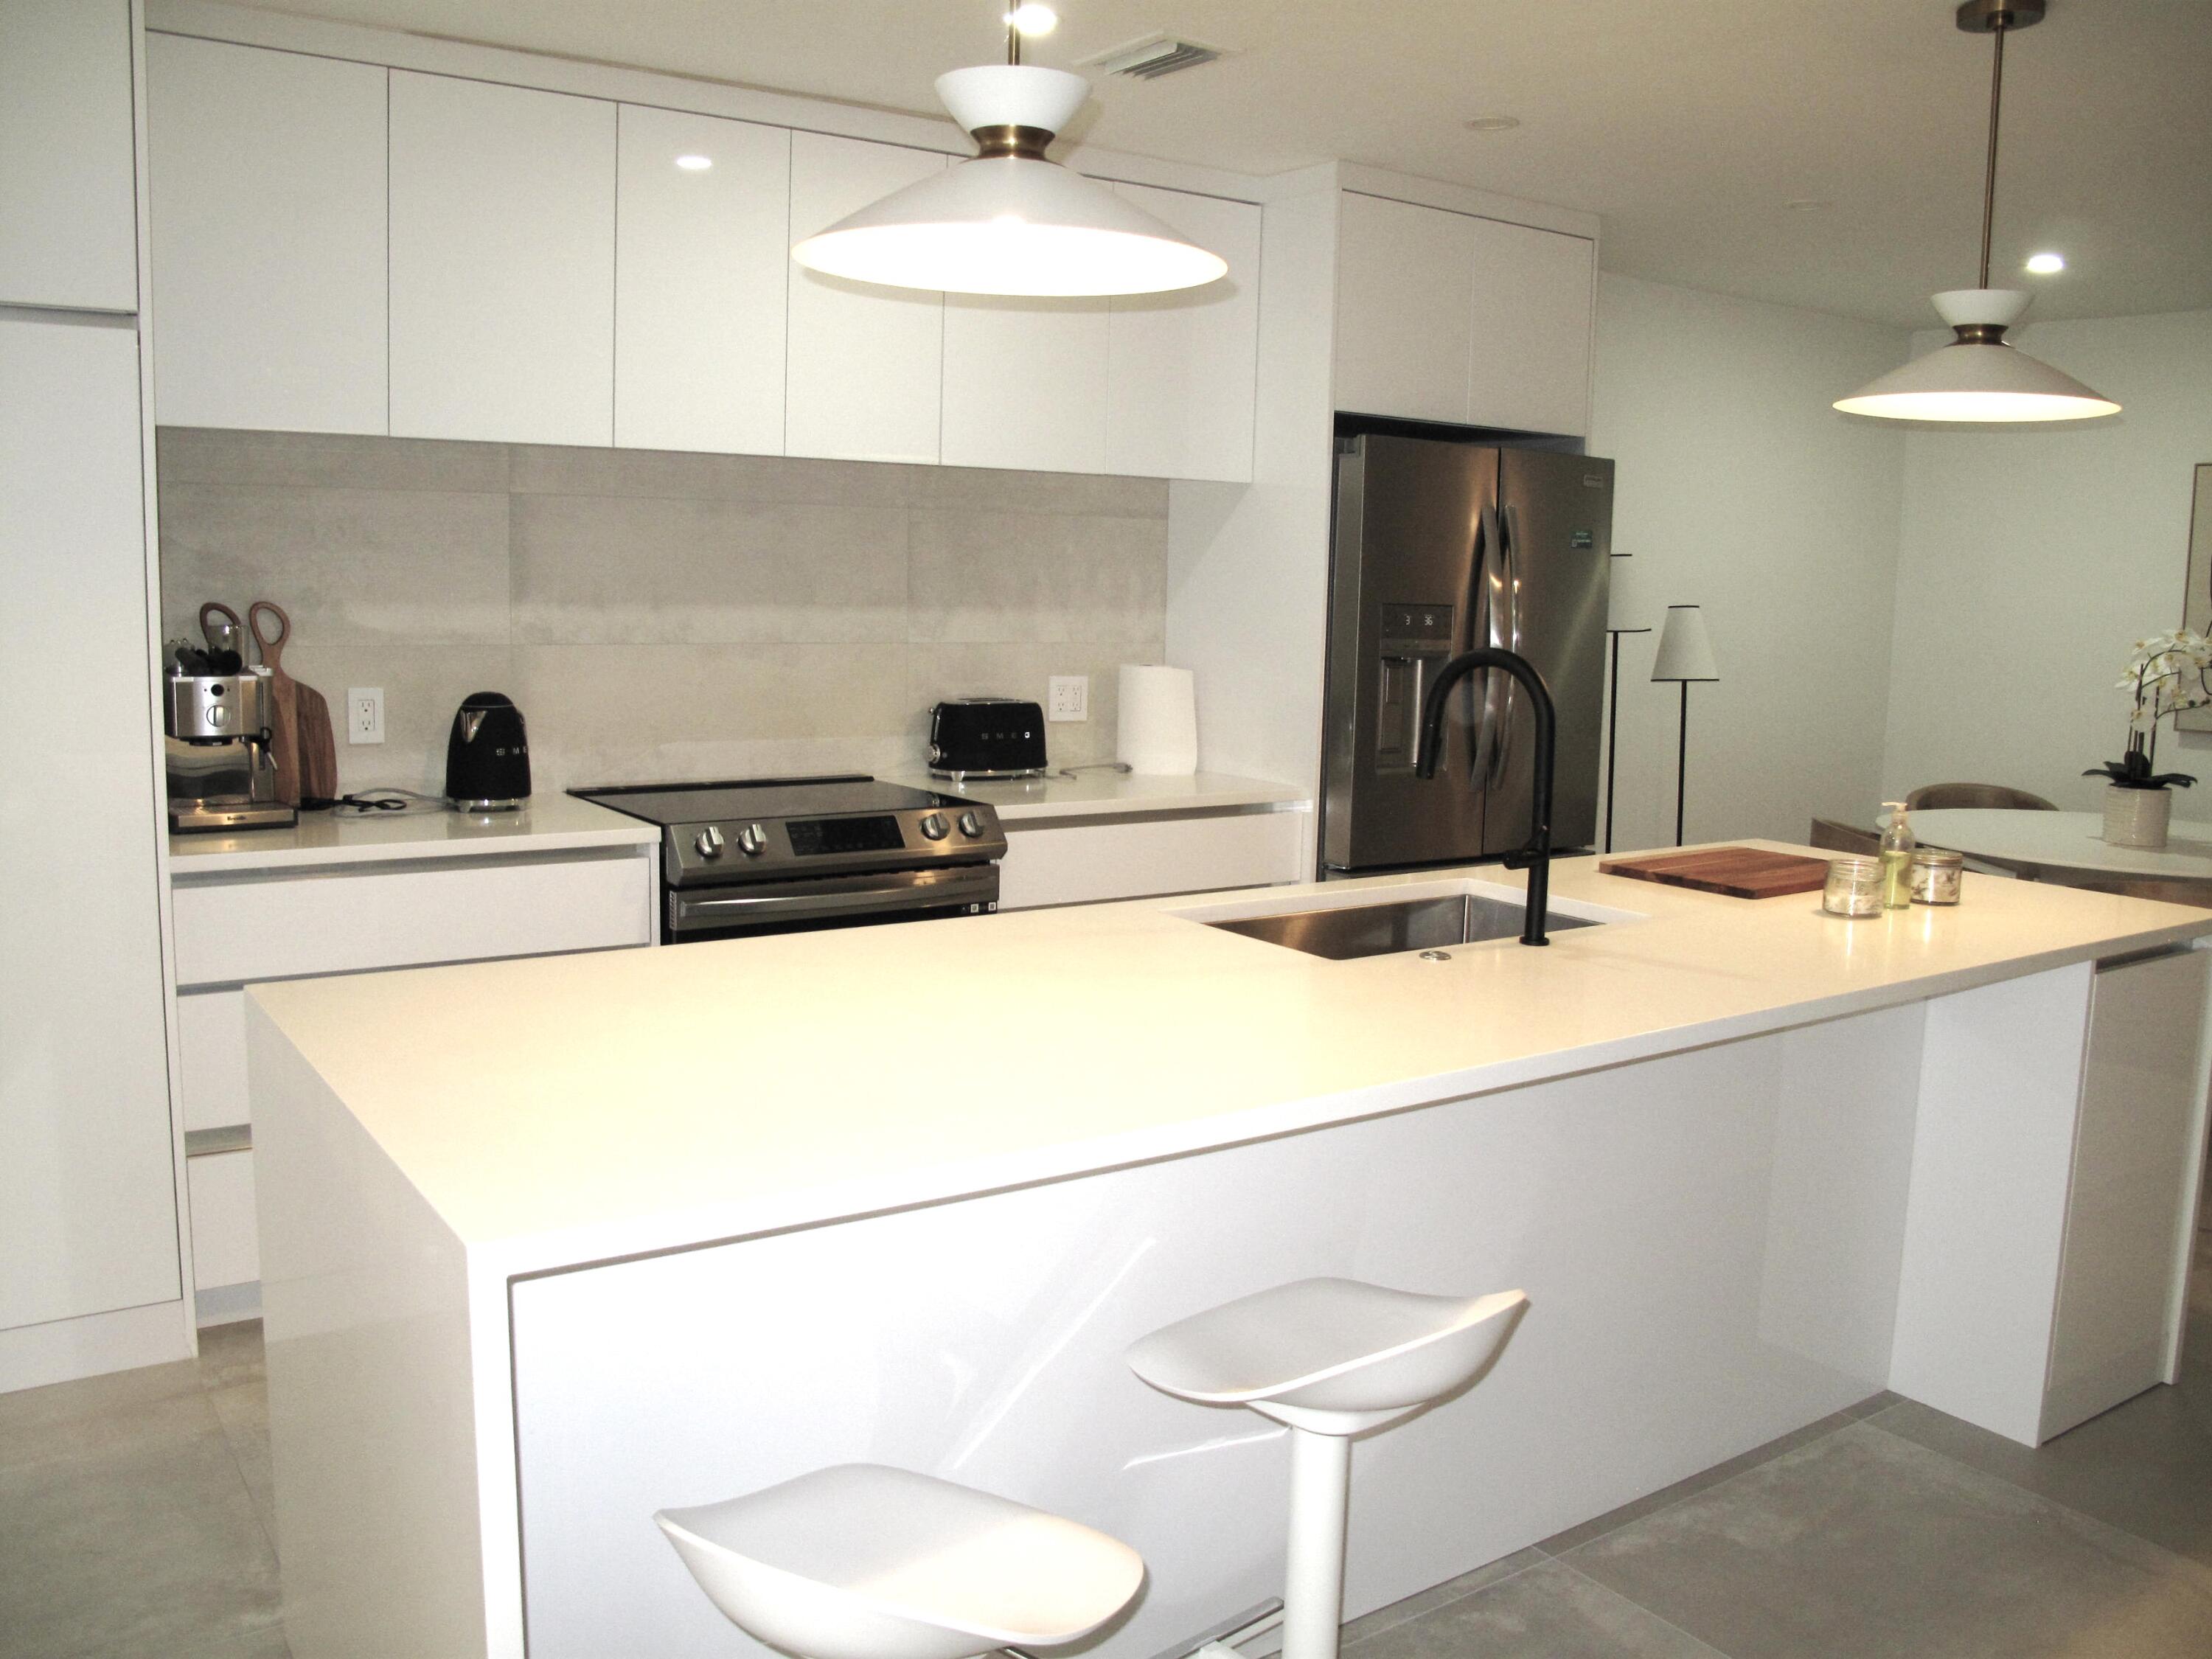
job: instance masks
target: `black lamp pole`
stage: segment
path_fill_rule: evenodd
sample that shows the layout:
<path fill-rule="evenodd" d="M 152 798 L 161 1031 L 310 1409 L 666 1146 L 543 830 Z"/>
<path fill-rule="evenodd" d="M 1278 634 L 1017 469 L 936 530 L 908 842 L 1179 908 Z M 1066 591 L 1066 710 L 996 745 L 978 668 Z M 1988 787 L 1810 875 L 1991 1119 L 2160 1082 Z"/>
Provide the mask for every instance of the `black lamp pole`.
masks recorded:
<path fill-rule="evenodd" d="M 1678 792 L 1675 846 L 1680 847 L 1684 844 L 1685 807 L 1686 782 L 1686 714 L 1689 680 L 1680 682 L 1680 714 L 1678 742 Z"/>

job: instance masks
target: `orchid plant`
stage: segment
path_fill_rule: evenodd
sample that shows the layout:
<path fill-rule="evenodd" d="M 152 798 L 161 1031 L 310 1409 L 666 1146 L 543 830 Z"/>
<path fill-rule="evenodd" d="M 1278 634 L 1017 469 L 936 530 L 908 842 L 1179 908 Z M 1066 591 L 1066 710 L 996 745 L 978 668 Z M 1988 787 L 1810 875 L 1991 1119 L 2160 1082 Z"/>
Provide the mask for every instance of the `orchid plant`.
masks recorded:
<path fill-rule="evenodd" d="M 2186 709 L 2212 705 L 2212 638 L 2185 629 L 2140 640 L 2116 688 L 2133 692 L 2127 751 L 2120 761 L 2105 763 L 2086 771 L 2084 776 L 2103 776 L 2118 787 L 2158 790 L 2171 786 L 2190 787 L 2197 780 L 2189 774 L 2154 772 L 2158 723 L 2166 716 Z"/>

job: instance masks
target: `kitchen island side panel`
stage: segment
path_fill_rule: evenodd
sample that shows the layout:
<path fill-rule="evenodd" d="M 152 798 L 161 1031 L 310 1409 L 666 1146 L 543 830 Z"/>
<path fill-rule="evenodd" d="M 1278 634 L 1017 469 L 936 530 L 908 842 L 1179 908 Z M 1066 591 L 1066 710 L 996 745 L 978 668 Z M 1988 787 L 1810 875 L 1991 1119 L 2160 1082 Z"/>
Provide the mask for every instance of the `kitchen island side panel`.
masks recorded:
<path fill-rule="evenodd" d="M 270 1419 L 286 1632 L 295 1659 L 368 1659 L 368 1656 L 483 1655 L 487 1650 L 486 1589 L 516 1601 L 513 1571 L 487 1576 L 478 1518 L 488 1503 L 479 1486 L 469 1287 L 463 1248 L 248 993 L 246 1010 L 248 1086 L 253 1118 Z M 503 1366 L 490 1380 L 504 1396 Z"/>
<path fill-rule="evenodd" d="M 1006 1493 L 1116 1533 L 1146 1556 L 1152 1581 L 1135 1616 L 1095 1650 L 1110 1659 L 1138 1659 L 1279 1591 L 1288 1450 L 1279 1426 L 1247 1412 L 1188 1405 L 1145 1389 L 1121 1356 L 1146 1331 L 1235 1296 L 1304 1276 L 1334 1273 L 1438 1293 L 1525 1288 L 1532 1307 L 1494 1372 L 1465 1396 L 1357 1445 L 1346 1614 L 1393 1602 L 1874 1394 L 1888 1377 L 1923 1017 L 1917 1004 L 1261 1142 L 900 1212 L 516 1281 L 514 1286 L 517 1422 L 531 1659 L 763 1654 L 708 1604 L 649 1520 L 655 1509 L 723 1498 L 836 1462 L 882 1461 Z"/>

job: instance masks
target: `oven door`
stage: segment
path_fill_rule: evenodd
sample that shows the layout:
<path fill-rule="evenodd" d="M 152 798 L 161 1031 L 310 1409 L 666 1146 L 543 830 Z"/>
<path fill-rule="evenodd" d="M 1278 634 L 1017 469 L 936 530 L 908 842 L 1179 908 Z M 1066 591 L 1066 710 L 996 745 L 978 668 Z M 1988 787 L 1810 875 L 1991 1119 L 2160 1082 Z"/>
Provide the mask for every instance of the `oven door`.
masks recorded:
<path fill-rule="evenodd" d="M 998 908 L 999 871 L 994 862 L 666 890 L 665 942 L 674 943 L 984 914 Z"/>

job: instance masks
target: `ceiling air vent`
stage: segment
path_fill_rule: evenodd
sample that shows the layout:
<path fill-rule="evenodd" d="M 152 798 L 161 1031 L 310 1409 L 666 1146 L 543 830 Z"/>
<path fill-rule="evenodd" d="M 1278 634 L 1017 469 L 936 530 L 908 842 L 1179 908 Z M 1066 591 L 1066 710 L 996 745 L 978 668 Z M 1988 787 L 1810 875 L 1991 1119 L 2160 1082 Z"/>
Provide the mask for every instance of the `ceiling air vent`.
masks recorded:
<path fill-rule="evenodd" d="M 1149 80 L 1209 63 L 1223 56 L 1219 49 L 1163 34 L 1155 34 L 1085 59 L 1084 64 L 1106 72 Z"/>

